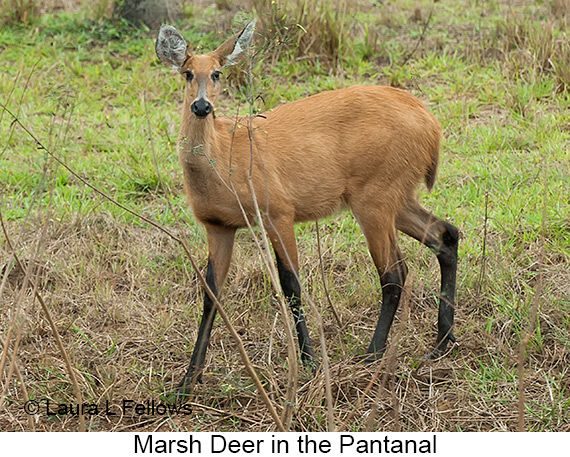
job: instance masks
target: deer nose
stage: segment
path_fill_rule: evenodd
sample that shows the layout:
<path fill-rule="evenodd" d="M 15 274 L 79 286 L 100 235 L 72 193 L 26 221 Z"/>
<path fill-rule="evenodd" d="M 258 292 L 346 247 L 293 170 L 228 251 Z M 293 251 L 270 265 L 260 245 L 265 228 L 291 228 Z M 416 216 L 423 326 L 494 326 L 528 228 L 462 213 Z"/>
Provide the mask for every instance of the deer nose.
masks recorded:
<path fill-rule="evenodd" d="M 192 112 L 197 116 L 202 118 L 205 117 L 213 111 L 213 108 L 210 102 L 202 98 L 196 100 L 192 103 L 191 108 Z"/>

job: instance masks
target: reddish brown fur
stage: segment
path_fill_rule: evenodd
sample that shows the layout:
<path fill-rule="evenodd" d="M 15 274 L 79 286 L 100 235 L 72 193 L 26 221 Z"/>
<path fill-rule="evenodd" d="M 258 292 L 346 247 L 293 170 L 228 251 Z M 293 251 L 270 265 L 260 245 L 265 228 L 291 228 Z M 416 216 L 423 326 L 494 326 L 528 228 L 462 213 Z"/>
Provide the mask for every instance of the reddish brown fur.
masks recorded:
<path fill-rule="evenodd" d="M 209 77 L 211 71 L 221 68 L 219 57 L 214 54 L 190 57 L 181 71 L 194 71 L 194 81 L 187 85 L 180 133 L 181 141 L 180 157 L 188 199 L 197 219 L 204 223 L 213 222 L 232 227 L 242 227 L 246 224 L 237 197 L 251 220 L 255 212 L 248 180 L 250 171 L 259 206 L 267 219 L 266 223 L 285 220 L 289 223 L 318 219 L 350 206 L 362 227 L 374 227 L 382 252 L 377 260 L 385 269 L 389 261 L 387 248 L 394 243 L 394 227 L 396 215 L 413 196 L 418 183 L 423 180 L 432 185 L 437 165 L 441 131 L 438 121 L 416 98 L 404 91 L 390 87 L 360 86 L 322 93 L 278 107 L 252 119 L 252 145 L 248 133 L 249 117 L 236 120 L 210 116 L 202 120 L 191 113 L 190 106 L 195 99 L 199 77 L 208 78 L 208 97 L 214 106 L 218 89 Z M 287 252 L 295 248 L 286 247 Z"/>
<path fill-rule="evenodd" d="M 205 225 L 208 234 L 210 287 L 219 293 L 229 267 L 235 230 L 255 220 L 256 200 L 262 215 L 262 222 L 276 251 L 281 283 L 294 313 L 303 358 L 310 361 L 314 357 L 299 301 L 300 287 L 296 278 L 298 264 L 294 225 L 298 221 L 316 220 L 348 207 L 352 210 L 366 237 L 371 255 L 380 275 L 383 294 L 382 311 L 368 352 L 373 359 L 382 354 L 406 276 L 406 269 L 397 244 L 396 229 L 404 232 L 430 247 L 438 257 L 442 273 L 442 287 L 438 325 L 438 337 L 432 356 L 439 356 L 454 338 L 452 333 L 457 257 L 458 230 L 425 210 L 416 199 L 415 190 L 423 180 L 430 190 L 435 181 L 441 136 L 440 124 L 418 99 L 404 91 L 390 87 L 358 86 L 323 93 L 280 106 L 253 118 L 222 118 L 211 113 L 220 89 L 216 75 L 229 60 L 233 60 L 252 37 L 253 22 L 241 33 L 231 38 L 212 53 L 204 55 L 184 55 L 185 42 L 175 29 L 168 26 L 160 31 L 156 55 L 188 76 L 180 133 L 180 157 L 187 197 L 197 219 Z M 180 387 L 180 393 L 187 393 L 192 380 L 201 370 L 215 311 L 206 296 L 205 310 L 190 367 Z"/>

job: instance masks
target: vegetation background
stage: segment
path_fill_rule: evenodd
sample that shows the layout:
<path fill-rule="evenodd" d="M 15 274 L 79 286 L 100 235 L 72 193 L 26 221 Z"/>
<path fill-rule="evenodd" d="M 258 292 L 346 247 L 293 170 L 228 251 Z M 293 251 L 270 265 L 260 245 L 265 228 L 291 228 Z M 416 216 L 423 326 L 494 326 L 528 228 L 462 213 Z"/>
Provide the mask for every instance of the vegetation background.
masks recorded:
<path fill-rule="evenodd" d="M 570 431 L 570 70 L 570 0 L 391 1 L 347 0 L 225 0 L 163 3 L 167 9 L 142 18 L 129 16 L 127 7 L 147 11 L 141 1 L 115 4 L 110 0 L 3 0 L 0 9 L 0 224 L 0 430 L 120 430 L 266 431 L 280 428 L 268 409 L 275 408 L 285 429 L 301 431 L 347 430 L 420 431 Z M 439 276 L 436 258 L 416 242 L 400 237 L 410 270 L 404 301 L 391 335 L 392 354 L 372 367 L 360 362 L 379 315 L 379 282 L 357 224 L 349 213 L 319 222 L 319 244 L 314 222 L 297 226 L 303 289 L 316 305 L 307 312 L 314 341 L 322 330 L 330 363 L 313 376 L 303 369 L 292 379 L 284 328 L 290 317 L 281 315 L 255 239 L 260 232 L 240 231 L 222 304 L 271 401 L 265 404 L 247 373 L 228 329 L 218 320 L 214 328 L 204 378 L 190 400 L 192 415 L 133 414 L 45 414 L 46 400 L 53 405 L 86 403 L 119 408 L 125 398 L 141 403 L 165 401 L 187 368 L 201 311 L 201 287 L 180 240 L 204 269 L 207 249 L 204 230 L 196 224 L 184 200 L 176 147 L 184 81 L 155 58 L 154 41 L 157 22 L 174 22 L 197 52 L 210 50 L 254 16 L 259 19 L 252 71 L 242 65 L 228 76 L 218 116 L 265 109 L 324 90 L 357 84 L 385 84 L 407 89 L 424 101 L 440 120 L 446 133 L 436 190 L 420 197 L 427 207 L 461 228 L 456 344 L 444 358 L 427 362 L 422 359 L 435 341 Z M 27 400 L 40 402 L 37 414 L 25 414 Z M 328 306 L 327 290 L 338 316 Z M 285 397 L 295 387 L 293 402 Z"/>

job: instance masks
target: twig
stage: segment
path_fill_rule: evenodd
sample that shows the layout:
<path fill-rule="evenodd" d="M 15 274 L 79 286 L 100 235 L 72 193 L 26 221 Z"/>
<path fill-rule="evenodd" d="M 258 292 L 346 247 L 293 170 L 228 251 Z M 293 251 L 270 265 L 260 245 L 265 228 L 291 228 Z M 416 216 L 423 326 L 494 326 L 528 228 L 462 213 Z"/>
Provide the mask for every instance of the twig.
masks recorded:
<path fill-rule="evenodd" d="M 297 354 L 295 344 L 295 339 L 291 327 L 287 318 L 287 307 L 284 299 L 280 297 L 279 301 L 285 326 L 285 330 L 288 342 L 288 351 L 289 365 L 287 389 L 283 412 L 281 419 L 286 428 L 290 428 L 293 414 L 293 409 L 296 403 L 295 398 L 296 398 L 298 381 L 298 367 Z M 257 218 L 261 227 L 263 226 L 263 221 L 257 199 L 253 183 L 253 104 L 250 92 L 249 103 L 248 130 L 250 153 L 250 167 L 248 175 L 248 182 Z M 268 261 L 267 264 L 269 273 L 273 284 L 278 292 L 278 275 L 275 269 L 275 265 L 272 261 Z M 269 257 L 270 249 L 266 231 L 262 229 L 260 232 L 263 245 L 267 256 Z M 248 78 L 249 82 L 248 87 L 251 93 L 252 79 L 252 59 L 249 59 Z M 262 255 L 264 251 L 260 251 Z M 279 297 L 282 295 L 277 293 Z"/>
<path fill-rule="evenodd" d="M 328 432 L 336 432 L 337 428 L 335 423 L 331 385 L 330 367 L 326 344 L 322 317 L 319 311 L 311 299 L 306 299 L 313 311 L 316 321 L 319 334 L 322 362 L 325 380 L 325 391 L 327 402 L 327 410 Z"/>
<path fill-rule="evenodd" d="M 34 64 L 31 68 L 28 76 L 25 83 L 23 91 L 18 104 L 18 111 L 17 115 L 19 116 L 19 112 L 21 108 L 22 104 L 23 98 L 27 90 L 31 78 L 35 71 L 36 67 L 39 63 L 41 59 L 41 56 Z M 10 127 L 10 134 L 7 141 L 5 147 L 0 154 L 0 157 L 3 156 L 6 151 L 11 143 L 11 140 L 13 132 L 14 124 L 12 123 Z M 21 72 L 21 70 L 16 77 L 14 83 L 14 85 L 9 94 L 8 99 L 3 101 L 3 105 L 7 105 L 10 99 L 19 79 Z M 4 112 L 0 116 L 0 122 L 2 121 Z"/>
<path fill-rule="evenodd" d="M 328 289 L 326 282 L 322 256 L 320 234 L 319 225 L 318 221 L 315 221 L 315 226 L 317 242 L 317 248 L 322 281 L 325 294 L 327 301 L 339 328 L 339 330 L 343 328 L 342 322 L 331 299 L 329 294 Z"/>
<path fill-rule="evenodd" d="M 29 282 L 32 286 L 32 296 L 35 296 L 39 302 L 55 337 L 56 343 L 64 360 L 74 392 L 75 397 L 78 404 L 82 404 L 82 394 L 69 357 L 65 349 L 49 310 L 38 291 L 38 277 L 32 280 L 32 273 L 33 269 L 36 265 L 36 259 L 39 255 L 51 216 L 48 214 L 45 219 L 40 236 L 37 243 L 36 252 L 32 257 L 28 265 L 25 269 L 22 263 L 16 253 L 15 246 L 12 242 L 4 222 L 2 213 L 0 210 L 0 223 L 8 246 L 12 252 L 12 257 L 16 262 L 21 271 L 25 272 L 24 282 L 18 302 L 20 302 L 27 288 Z M 17 351 L 21 337 L 23 326 L 20 326 L 15 340 L 10 368 L 7 377 L 6 388 L 13 373 L 17 368 L 16 363 Z M 44 148 L 50 157 L 50 163 L 45 165 L 40 184 L 43 181 L 48 173 L 52 168 L 54 157 Z M 23 126 L 17 115 L 15 115 L 2 103 L 0 106 L 13 118 L 12 127 L 16 124 Z M 86 431 L 85 420 L 84 415 L 79 415 L 79 427 L 80 431 Z M 49 193 L 49 202 L 51 203 L 53 195 L 53 185 Z M 8 337 L 5 344 L 6 351 L 11 339 Z M 17 306 L 15 319 L 17 318 L 19 310 L 19 306 Z M 0 403 L 1 404 L 5 393 L 4 389 Z M 24 95 L 23 93 L 20 100 L 19 109 Z M 26 83 L 25 90 L 27 87 L 31 74 Z M 32 71 L 39 61 L 39 59 L 33 66 Z M 28 216 L 32 205 L 28 208 Z M 39 276 L 39 270 L 35 273 Z"/>
<path fill-rule="evenodd" d="M 296 280 L 301 288 L 301 294 L 305 296 L 306 300 L 316 316 L 319 332 L 321 351 L 323 362 L 323 367 L 325 378 L 325 387 L 327 399 L 327 409 L 328 425 L 329 431 L 336 431 L 333 407 L 329 365 L 323 326 L 322 318 L 317 308 L 307 293 L 298 275 L 298 271 L 293 271 Z M 291 401 L 295 399 L 298 381 L 297 378 L 298 366 L 296 358 L 295 343 L 291 329 L 286 320 L 286 331 L 289 344 L 288 350 L 290 358 L 295 356 L 294 366 L 290 367 L 288 375 L 288 388 L 283 417 L 286 424 L 290 424 L 294 403 Z M 253 133 L 252 122 L 253 114 L 252 112 L 253 106 L 250 101 L 249 110 L 249 120 L 248 131 L 250 143 L 250 157 L 249 184 L 252 195 L 254 206 L 260 225 L 263 225 L 252 179 L 253 155 Z M 272 272 L 272 282 L 277 290 L 278 278 L 272 261 L 268 261 L 270 273 Z M 292 264 L 286 247 L 279 233 L 275 231 L 279 242 L 282 246 L 286 257 L 284 261 L 289 264 Z M 287 311 L 284 300 L 277 291 L 280 305 L 283 313 L 286 317 Z M 265 233 L 262 229 L 262 238 L 266 248 L 265 252 L 269 252 L 269 244 Z M 234 188 L 234 194 L 238 200 L 246 221 L 249 228 L 249 222 L 238 196 Z M 250 78 L 252 74 L 251 61 L 248 74 Z M 271 219 L 268 213 L 267 218 L 269 223 L 271 223 Z"/>
<path fill-rule="evenodd" d="M 8 357 L 9 347 L 11 340 L 14 326 L 13 322 L 7 329 L 5 342 L 2 344 L 3 348 L 2 353 L 0 359 L 0 384 L 3 379 L 3 375 L 6 363 Z M 6 269 L 2 284 L 0 284 L 0 296 L 1 298 L 3 289 L 8 277 L 10 269 L 10 265 L 14 260 L 14 253 L 12 253 L 11 258 L 5 267 Z M 26 274 L 24 278 L 24 286 L 28 285 L 29 275 L 30 274 Z M 2 397 L 0 397 L 0 408 L 2 405 Z M 1 209 L 0 212 L 0 222 L 2 221 L 1 214 Z M 18 311 L 18 308 L 15 310 Z M 16 315 L 17 318 L 17 312 Z"/>
<path fill-rule="evenodd" d="M 37 290 L 37 273 L 36 276 L 36 282 L 31 279 L 34 274 L 34 270 L 36 265 L 35 259 L 31 259 L 26 268 L 21 288 L 15 303 L 15 309 L 13 315 L 12 322 L 7 332 L 4 348 L 0 362 L 0 382 L 2 381 L 9 350 L 9 346 L 11 341 L 14 328 L 17 327 L 9 368 L 6 377 L 3 390 L 0 394 L 0 410 L 2 408 L 7 390 L 16 366 L 17 356 L 22 334 L 24 323 L 18 323 L 22 308 L 22 303 L 24 300 L 28 286 L 31 282 L 33 286 L 33 290 L 32 297 Z M 0 221 L 4 227 L 1 211 L 0 213 Z M 43 235 L 44 230 L 42 230 L 42 239 Z M 40 242 L 38 239 L 38 246 Z"/>
<path fill-rule="evenodd" d="M 256 424 L 257 421 L 246 416 L 238 414 L 237 412 L 231 411 L 230 412 L 226 411 L 203 404 L 194 402 L 190 402 L 189 405 L 195 407 L 205 410 L 214 412 L 221 415 L 225 418 L 235 418 L 249 423 Z"/>
<path fill-rule="evenodd" d="M 545 228 L 545 223 L 547 215 L 547 192 L 545 189 L 543 197 L 542 219 L 541 238 L 541 244 L 538 265 L 538 272 L 536 281 L 535 292 L 533 297 L 529 321 L 523 337 L 519 346 L 518 357 L 518 424 L 517 428 L 519 432 L 525 432 L 525 393 L 524 366 L 526 358 L 525 353 L 527 347 L 534 332 L 543 286 L 543 267 L 545 263 L 545 245 L 546 241 Z"/>
<path fill-rule="evenodd" d="M 485 201 L 484 224 L 483 242 L 482 249 L 482 256 L 481 267 L 478 284 L 477 285 L 477 292 L 480 292 L 482 288 L 482 284 L 485 277 L 486 259 L 486 247 L 487 239 L 488 217 L 488 203 L 489 195 L 487 191 L 485 194 Z"/>
<path fill-rule="evenodd" d="M 416 44 L 414 48 L 408 54 L 403 61 L 399 66 L 402 67 L 407 64 L 407 63 L 411 58 L 417 50 L 420 44 L 423 40 L 426 32 L 428 28 L 433 12 L 435 8 L 435 4 L 430 11 L 429 15 L 427 19 L 424 24 L 424 27 L 419 38 L 416 42 Z"/>
<path fill-rule="evenodd" d="M 272 284 L 274 288 L 277 299 L 281 306 L 282 313 L 286 329 L 290 327 L 287 320 L 287 312 L 282 295 L 277 285 L 278 281 L 274 270 L 274 266 L 271 260 L 265 254 L 263 256 L 264 248 L 256 235 L 253 227 L 245 210 L 233 183 L 230 176 L 227 182 L 224 180 L 215 166 L 215 162 L 205 155 L 211 165 L 217 176 L 223 184 L 234 196 L 242 214 L 246 225 L 252 236 L 257 248 L 261 254 L 261 259 L 270 275 Z M 289 369 L 297 372 L 296 363 L 296 354 L 291 360 Z M 291 400 L 287 400 L 284 411 L 289 410 L 295 403 Z M 268 244 L 266 242 L 265 247 L 265 252 L 269 252 Z M 237 126 L 239 119 L 236 117 L 234 128 Z M 285 426 L 281 422 L 288 422 L 280 419 L 281 427 Z M 289 344 L 289 347 L 293 347 L 294 352 L 295 348 L 294 344 Z M 255 200 L 255 206 L 259 212 L 259 209 Z M 293 379 L 297 380 L 297 373 Z M 230 158 L 231 156 L 231 148 L 230 150 Z M 254 191 L 253 195 L 255 199 Z M 262 230 L 262 236 L 264 235 Z M 285 429 L 280 431 L 285 431 Z M 232 142 L 233 145 L 233 137 Z"/>
<path fill-rule="evenodd" d="M 64 347 L 55 323 L 52 318 L 51 313 L 45 302 L 34 284 L 34 289 L 35 295 L 47 319 L 55 339 L 58 348 L 63 358 L 74 390 L 74 394 L 79 405 L 83 404 L 81 391 L 70 359 Z M 16 253 L 15 248 L 12 244 L 3 219 L 2 213 L 0 210 L 0 223 L 8 246 L 11 250 L 15 260 L 21 270 L 25 271 L 22 263 Z M 84 415 L 79 414 L 79 423 L 80 431 L 86 431 Z M 8 111 L 11 116 L 13 114 Z"/>
<path fill-rule="evenodd" d="M 341 425 L 340 429 L 346 429 L 346 425 L 350 424 L 353 418 L 358 411 L 360 407 L 361 407 L 369 392 L 374 385 L 380 374 L 383 368 L 386 363 L 386 357 L 383 357 L 378 363 L 375 371 L 364 390 L 357 400 L 356 403 L 350 412 L 343 421 Z"/>
<path fill-rule="evenodd" d="M 193 257 L 187 244 L 183 239 L 170 231 L 160 224 L 152 220 L 120 203 L 98 188 L 76 172 L 44 145 L 4 104 L 0 103 L 0 105 L 29 136 L 35 141 L 39 148 L 44 150 L 57 162 L 82 183 L 113 204 L 150 225 L 159 230 L 181 245 L 205 291 L 212 300 L 217 310 L 233 338 L 237 346 L 248 374 L 250 375 L 264 402 L 276 424 L 277 428 L 281 431 L 286 431 L 281 421 L 253 367 L 241 340 L 219 301 L 208 285 L 205 279 Z M 48 310 L 38 292 L 37 296 L 44 309 Z"/>
<path fill-rule="evenodd" d="M 14 360 L 14 371 L 17 377 L 19 382 L 22 389 L 22 393 L 24 402 L 28 402 L 29 398 L 28 392 L 22 375 L 20 370 L 18 366 L 17 360 Z M 31 415 L 27 415 L 28 421 L 29 426 L 31 431 L 35 431 L 35 426 L 34 419 Z M 0 346 L 6 347 L 6 342 L 0 337 Z M 1 410 L 1 405 L 0 408 Z"/>

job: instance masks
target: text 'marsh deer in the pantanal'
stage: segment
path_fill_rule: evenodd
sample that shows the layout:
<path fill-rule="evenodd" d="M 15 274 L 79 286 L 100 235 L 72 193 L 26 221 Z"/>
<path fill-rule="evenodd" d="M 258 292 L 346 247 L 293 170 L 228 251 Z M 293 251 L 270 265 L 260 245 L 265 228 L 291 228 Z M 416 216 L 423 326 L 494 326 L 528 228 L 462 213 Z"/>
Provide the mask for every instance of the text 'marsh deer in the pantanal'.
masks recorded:
<path fill-rule="evenodd" d="M 390 87 L 366 85 L 325 92 L 283 105 L 257 116 L 235 120 L 217 117 L 215 109 L 223 69 L 237 61 L 252 41 L 254 21 L 211 53 L 200 55 L 191 54 L 184 39 L 176 29 L 167 25 L 160 28 L 155 51 L 162 62 L 176 69 L 186 80 L 180 135 L 179 155 L 187 197 L 196 218 L 206 229 L 209 251 L 206 279 L 209 288 L 218 296 L 228 271 L 236 230 L 255 221 L 256 202 L 262 213 L 262 223 L 274 248 L 281 285 L 293 314 L 303 362 L 312 362 L 314 355 L 301 305 L 297 252 L 294 228 L 296 222 L 320 219 L 345 208 L 351 209 L 365 236 L 369 250 L 380 277 L 383 301 L 379 319 L 368 351 L 369 359 L 379 358 L 383 354 L 407 273 L 397 241 L 396 229 L 422 242 L 436 254 L 441 268 L 441 289 L 438 320 L 438 334 L 431 357 L 440 356 L 454 338 L 452 331 L 454 316 L 458 234 L 457 228 L 428 212 L 416 199 L 415 191 L 422 180 L 430 190 L 436 178 L 441 136 L 440 124 L 418 99 L 404 91 Z M 205 293 L 203 314 L 189 368 L 179 387 L 178 394 L 185 395 L 202 371 L 216 309 L 210 297 Z"/>

